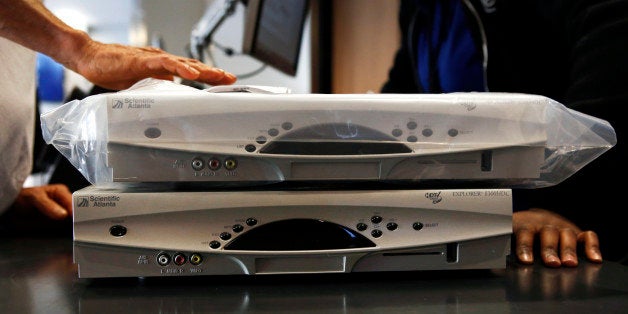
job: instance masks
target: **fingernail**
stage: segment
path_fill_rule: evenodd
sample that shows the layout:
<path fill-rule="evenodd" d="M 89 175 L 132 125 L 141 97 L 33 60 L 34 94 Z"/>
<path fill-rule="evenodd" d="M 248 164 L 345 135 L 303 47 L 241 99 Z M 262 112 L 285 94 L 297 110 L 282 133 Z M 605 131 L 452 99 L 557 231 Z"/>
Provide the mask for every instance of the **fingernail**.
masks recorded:
<path fill-rule="evenodd" d="M 533 263 L 533 258 L 531 254 L 527 252 L 523 252 L 519 254 L 519 261 L 520 263 L 528 265 Z"/>
<path fill-rule="evenodd" d="M 570 267 L 576 267 L 578 264 L 578 260 L 576 256 L 570 255 L 568 256 L 565 257 L 565 258 L 562 262 L 561 261 L 562 265 Z"/>
<path fill-rule="evenodd" d="M 56 214 L 58 218 L 59 219 L 63 219 L 67 217 L 69 213 L 68 212 L 68 211 L 63 208 L 57 208 L 57 210 L 55 210 Z"/>
<path fill-rule="evenodd" d="M 546 259 L 546 265 L 552 267 L 559 267 L 561 266 L 561 262 L 559 258 L 557 256 L 551 255 L 547 255 L 545 261 Z"/>
<path fill-rule="evenodd" d="M 603 260 L 602 255 L 599 253 L 594 253 L 593 258 L 595 262 L 602 262 Z"/>

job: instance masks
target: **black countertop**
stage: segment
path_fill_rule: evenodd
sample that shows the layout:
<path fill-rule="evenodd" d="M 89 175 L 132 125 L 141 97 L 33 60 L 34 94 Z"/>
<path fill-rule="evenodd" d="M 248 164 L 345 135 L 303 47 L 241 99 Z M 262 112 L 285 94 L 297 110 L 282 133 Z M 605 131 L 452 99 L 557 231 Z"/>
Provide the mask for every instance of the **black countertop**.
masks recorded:
<path fill-rule="evenodd" d="M 580 267 L 551 269 L 538 264 L 529 266 L 509 262 L 506 269 L 486 270 L 426 271 L 304 275 L 212 276 L 154 278 L 78 279 L 76 266 L 72 260 L 72 239 L 65 237 L 0 238 L 0 313 L 227 313 L 240 312 L 263 313 L 507 313 L 628 313 L 628 267 L 614 262 L 605 262 L 600 265 L 581 261 Z"/>

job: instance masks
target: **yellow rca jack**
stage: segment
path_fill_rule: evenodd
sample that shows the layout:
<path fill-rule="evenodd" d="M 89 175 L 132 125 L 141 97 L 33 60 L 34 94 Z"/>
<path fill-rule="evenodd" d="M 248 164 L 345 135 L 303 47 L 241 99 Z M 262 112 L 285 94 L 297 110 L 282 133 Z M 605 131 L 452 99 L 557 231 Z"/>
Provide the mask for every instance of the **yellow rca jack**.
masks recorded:
<path fill-rule="evenodd" d="M 190 264 L 195 265 L 199 265 L 202 263 L 203 259 L 201 255 L 197 253 L 192 253 L 189 259 Z"/>
<path fill-rule="evenodd" d="M 228 158 L 224 161 L 225 169 L 229 170 L 233 170 L 237 168 L 237 161 L 234 159 L 232 158 Z"/>

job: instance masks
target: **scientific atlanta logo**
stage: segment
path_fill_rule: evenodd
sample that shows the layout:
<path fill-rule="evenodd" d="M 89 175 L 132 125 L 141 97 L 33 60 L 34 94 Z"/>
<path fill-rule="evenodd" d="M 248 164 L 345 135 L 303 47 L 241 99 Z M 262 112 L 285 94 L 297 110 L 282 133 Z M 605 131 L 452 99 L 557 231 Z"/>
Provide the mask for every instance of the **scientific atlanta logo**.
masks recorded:
<path fill-rule="evenodd" d="M 121 109 L 123 108 L 123 104 L 122 100 L 118 99 L 115 99 L 113 100 L 112 109 Z"/>
<path fill-rule="evenodd" d="M 120 197 L 113 195 L 111 196 L 79 196 L 75 198 L 74 206 L 78 208 L 95 207 L 116 207 L 118 202 L 120 201 Z"/>
<path fill-rule="evenodd" d="M 89 198 L 87 197 L 77 197 L 76 207 L 89 207 Z"/>
<path fill-rule="evenodd" d="M 154 98 L 112 98 L 111 109 L 124 109 L 126 106 L 126 109 L 150 109 L 155 102 Z"/>

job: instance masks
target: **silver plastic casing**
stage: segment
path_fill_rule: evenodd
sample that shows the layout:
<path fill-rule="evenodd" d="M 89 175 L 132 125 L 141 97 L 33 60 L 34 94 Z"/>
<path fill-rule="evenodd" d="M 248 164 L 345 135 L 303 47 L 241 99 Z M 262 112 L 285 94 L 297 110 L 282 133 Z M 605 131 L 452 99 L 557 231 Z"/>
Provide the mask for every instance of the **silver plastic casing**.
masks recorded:
<path fill-rule="evenodd" d="M 206 191 L 188 192 L 141 188 L 128 189 L 124 187 L 89 187 L 74 193 L 74 260 L 78 265 L 80 278 L 172 276 L 326 273 L 460 269 L 486 269 L 505 268 L 510 249 L 510 238 L 512 231 L 512 198 L 510 189 L 410 190 L 360 190 L 338 191 L 308 190 L 260 191 Z"/>
<path fill-rule="evenodd" d="M 186 182 L 256 184 L 272 182 L 337 181 L 403 181 L 433 188 L 455 183 L 456 187 L 507 188 L 536 188 L 554 185 L 564 180 L 615 145 L 617 136 L 608 122 L 577 112 L 543 96 L 511 93 L 388 94 L 292 94 L 281 88 L 246 86 L 230 86 L 200 90 L 166 81 L 145 80 L 124 91 L 94 95 L 83 100 L 70 102 L 42 116 L 42 130 L 45 141 L 55 146 L 92 184 L 116 182 Z"/>
<path fill-rule="evenodd" d="M 346 180 L 395 181 L 459 181 L 485 182 L 484 187 L 541 180 L 547 140 L 545 115 L 549 105 L 543 98 L 518 95 L 354 95 L 231 93 L 182 95 L 172 94 L 140 95 L 126 98 L 111 94 L 107 101 L 108 126 L 107 165 L 114 182 L 261 182 Z"/>

